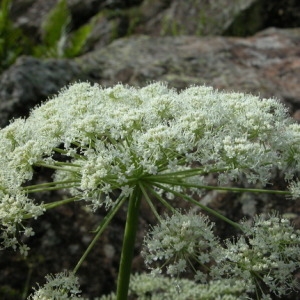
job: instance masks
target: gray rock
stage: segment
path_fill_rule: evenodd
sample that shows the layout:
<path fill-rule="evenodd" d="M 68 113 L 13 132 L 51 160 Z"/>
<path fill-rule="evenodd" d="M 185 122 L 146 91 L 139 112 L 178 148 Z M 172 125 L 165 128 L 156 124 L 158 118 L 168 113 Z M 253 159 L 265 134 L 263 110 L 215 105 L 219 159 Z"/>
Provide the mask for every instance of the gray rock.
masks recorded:
<path fill-rule="evenodd" d="M 194 0 L 182 1 L 180 0 L 168 1 L 169 5 L 166 5 L 166 1 L 162 0 L 158 0 L 154 1 L 150 0 L 145 0 L 141 7 L 143 33 L 158 35 L 170 35 L 174 36 L 183 35 L 219 35 L 225 32 L 244 11 L 251 8 L 256 3 L 262 1 L 252 0 L 239 0 L 235 1 L 219 0 L 210 1 L 200 0 Z"/>
<path fill-rule="evenodd" d="M 169 36 L 192 35 L 198 36 L 213 35 L 220 35 L 229 31 L 232 25 L 235 30 L 235 22 L 247 11 L 252 14 L 252 7 L 257 12 L 256 4 L 261 2 L 256 0 L 240 0 L 236 1 L 220 0 L 211 1 L 199 0 L 190 0 L 186 1 L 176 0 L 172 1 L 158 0 L 143 0 L 141 5 L 133 8 L 108 10 L 100 11 L 90 21 L 93 27 L 92 33 L 88 42 L 90 49 L 99 48 L 109 44 L 114 39 L 134 34 L 142 34 L 154 36 Z M 252 20 L 256 15 L 253 13 L 250 18 L 245 30 L 255 32 L 261 28 L 261 22 L 256 22 L 254 27 Z"/>
<path fill-rule="evenodd" d="M 171 37 L 160 37 L 138 36 L 118 40 L 104 48 L 90 53 L 81 57 L 78 62 L 89 76 L 93 76 L 102 85 L 112 85 L 118 82 L 128 83 L 132 85 L 144 85 L 150 81 L 167 81 L 172 86 L 182 89 L 192 84 L 204 84 L 213 86 L 219 89 L 242 91 L 250 93 L 259 94 L 263 97 L 275 97 L 280 99 L 291 106 L 296 110 L 300 105 L 300 64 L 299 51 L 300 29 L 283 30 L 272 28 L 248 38 L 204 37 L 187 36 Z"/>
<path fill-rule="evenodd" d="M 76 63 L 69 60 L 60 60 L 56 59 L 42 60 L 31 57 L 23 56 L 18 59 L 16 63 L 3 73 L 0 77 L 0 84 L 1 88 L 0 93 L 0 127 L 4 127 L 12 117 L 26 116 L 31 108 L 42 101 L 58 92 L 59 89 L 71 82 L 82 79 L 84 80 L 84 77 L 80 71 Z"/>
<path fill-rule="evenodd" d="M 39 38 L 41 31 L 41 27 L 46 15 L 48 14 L 55 5 L 57 1 L 55 0 L 47 0 L 49 1 L 39 0 L 36 1 L 32 0 L 13 0 L 11 8 L 11 15 L 13 20 L 16 26 L 20 28 L 28 35 L 32 38 Z"/>
<path fill-rule="evenodd" d="M 12 117 L 25 116 L 32 107 L 54 94 L 65 85 L 76 80 L 86 80 L 95 81 L 104 86 L 110 86 L 119 82 L 140 86 L 152 81 L 164 81 L 177 88 L 182 89 L 193 84 L 199 85 L 204 84 L 220 89 L 239 91 L 257 94 L 263 97 L 276 97 L 283 101 L 291 107 L 291 111 L 298 119 L 300 104 L 300 61 L 298 47 L 300 39 L 300 29 L 281 30 L 272 28 L 262 32 L 252 37 L 246 38 L 204 37 L 187 36 L 173 37 L 160 37 L 138 36 L 117 40 L 105 48 L 91 52 L 75 60 L 52 59 L 42 60 L 30 57 L 22 57 L 9 69 L 0 76 L 0 110 L 1 126 L 5 126 Z"/>

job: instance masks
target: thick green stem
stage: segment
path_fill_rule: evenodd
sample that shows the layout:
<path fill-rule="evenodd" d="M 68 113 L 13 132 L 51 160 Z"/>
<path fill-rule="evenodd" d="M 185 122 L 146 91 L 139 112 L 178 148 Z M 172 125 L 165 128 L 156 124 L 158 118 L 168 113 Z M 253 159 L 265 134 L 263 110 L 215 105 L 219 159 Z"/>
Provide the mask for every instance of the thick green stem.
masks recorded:
<path fill-rule="evenodd" d="M 139 210 L 142 194 L 139 185 L 136 186 L 129 200 L 125 230 L 124 236 L 121 256 L 119 270 L 117 286 L 117 300 L 124 300 L 128 299 L 128 293 L 130 278 L 131 271 L 131 267 L 133 256 L 137 230 L 138 224 Z"/>

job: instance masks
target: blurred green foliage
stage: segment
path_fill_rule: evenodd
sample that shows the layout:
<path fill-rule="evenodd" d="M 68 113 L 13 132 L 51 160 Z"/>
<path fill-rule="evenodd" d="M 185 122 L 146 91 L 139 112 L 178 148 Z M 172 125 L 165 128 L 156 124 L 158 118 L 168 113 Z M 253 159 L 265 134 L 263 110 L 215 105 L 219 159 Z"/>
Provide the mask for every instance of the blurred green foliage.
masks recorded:
<path fill-rule="evenodd" d="M 67 0 L 60 0 L 56 5 L 50 12 L 42 24 L 41 31 L 42 29 L 42 43 L 34 48 L 34 55 L 40 57 L 52 57 L 61 58 L 65 57 L 70 58 L 80 55 L 92 30 L 92 24 L 87 24 L 82 26 L 77 30 L 72 32 L 70 31 L 71 21 L 71 14 L 67 4 Z"/>
<path fill-rule="evenodd" d="M 34 51 L 35 55 L 41 57 L 45 56 L 50 57 L 64 57 L 64 49 L 67 38 L 68 27 L 69 27 L 71 21 L 71 17 L 68 9 L 66 0 L 62 0 L 57 2 L 56 6 L 50 11 L 44 20 L 41 27 L 41 32 L 42 43 L 35 47 Z"/>
<path fill-rule="evenodd" d="M 28 48 L 29 44 L 27 38 L 23 35 L 21 30 L 15 27 L 10 19 L 10 11 L 12 0 L 2 0 L 0 8 L 0 72 L 1 72 L 12 64 L 16 59 L 19 55 L 24 54 Z"/>
<path fill-rule="evenodd" d="M 10 11 L 12 0 L 2 0 L 0 10 L 0 72 L 1 72 L 13 64 L 17 57 L 23 54 L 31 55 L 42 58 L 47 58 L 51 57 L 60 58 L 70 58 L 75 57 L 81 54 L 88 38 L 92 30 L 92 24 L 87 24 L 82 26 L 76 30 L 71 32 L 71 14 L 66 0 L 62 0 L 58 1 L 54 8 L 49 12 L 41 26 L 41 42 L 39 43 L 31 41 L 20 29 L 15 27 L 12 22 L 10 16 Z"/>

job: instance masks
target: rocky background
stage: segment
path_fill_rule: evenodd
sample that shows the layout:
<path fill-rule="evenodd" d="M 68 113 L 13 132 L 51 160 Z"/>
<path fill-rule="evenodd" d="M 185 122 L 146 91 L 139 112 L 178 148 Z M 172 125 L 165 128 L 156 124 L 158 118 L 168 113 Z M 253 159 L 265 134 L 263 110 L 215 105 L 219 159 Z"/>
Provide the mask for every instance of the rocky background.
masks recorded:
<path fill-rule="evenodd" d="M 142 86 L 153 81 L 166 81 L 170 86 L 180 89 L 196 84 L 206 84 L 222 90 L 239 91 L 280 99 L 289 107 L 291 115 L 300 121 L 300 4 L 298 0 L 172 0 L 84 0 L 67 0 L 71 17 L 68 29 L 71 33 L 87 24 L 91 29 L 80 54 L 72 58 L 40 58 L 22 53 L 11 66 L 0 73 L 0 127 L 7 125 L 10 119 L 28 115 L 31 108 L 57 93 L 63 86 L 76 81 L 91 81 L 109 87 L 119 82 L 136 86 Z M 43 285 L 43 277 L 47 274 L 73 268 L 92 238 L 91 230 L 95 229 L 106 211 L 100 211 L 93 215 L 76 203 L 46 213 L 38 222 L 32 221 L 38 234 L 28 242 L 32 249 L 27 260 L 23 259 L 10 250 L 0 252 L 0 299 L 25 299 L 37 281 Z M 114 290 L 126 211 L 121 212 L 78 272 L 84 297 L 96 297 Z M 210 192 L 201 200 L 234 220 L 238 220 L 243 215 L 250 217 L 259 212 L 267 212 L 275 209 L 285 213 L 300 227 L 300 208 L 298 204 L 282 198 L 266 196 L 260 197 L 246 194 L 238 195 Z M 43 40 L 43 22 L 57 4 L 57 0 L 14 0 L 11 9 L 11 16 L 14 25 L 30 38 L 31 42 L 37 44 Z M 155 222 L 144 207 L 141 212 L 140 241 L 149 223 Z M 139 271 L 145 268 L 139 254 L 141 244 L 137 244 L 133 270 Z M 220 236 L 230 236 L 233 232 L 219 221 L 218 228 Z M 59 195 L 46 192 L 39 200 L 48 201 Z M 274 188 L 280 187 L 282 183 L 279 176 Z M 297 295 L 293 294 L 290 299 L 300 299 Z"/>

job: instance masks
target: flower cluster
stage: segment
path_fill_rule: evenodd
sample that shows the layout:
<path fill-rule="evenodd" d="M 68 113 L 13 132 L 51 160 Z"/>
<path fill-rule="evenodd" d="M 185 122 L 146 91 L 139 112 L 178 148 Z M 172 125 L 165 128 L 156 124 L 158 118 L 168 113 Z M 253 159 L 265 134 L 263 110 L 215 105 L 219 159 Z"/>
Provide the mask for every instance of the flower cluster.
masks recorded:
<path fill-rule="evenodd" d="M 6 167 L 0 169 L 0 223 L 2 247 L 11 247 L 26 255 L 29 248 L 18 241 L 18 233 L 28 237 L 34 234 L 31 228 L 24 225 L 23 220 L 31 217 L 38 218 L 49 205 L 34 202 L 33 194 L 45 190 L 64 189 L 72 196 L 64 201 L 83 200 L 95 210 L 103 205 L 112 209 L 140 190 L 153 212 L 159 216 L 147 193 L 152 194 L 170 209 L 169 201 L 176 196 L 185 196 L 186 190 L 194 192 L 203 188 L 204 175 L 215 173 L 220 184 L 235 180 L 245 179 L 250 183 L 266 184 L 272 177 L 272 169 L 277 168 L 285 174 L 292 197 L 296 199 L 300 194 L 299 182 L 293 179 L 300 166 L 300 125 L 295 123 L 288 117 L 286 108 L 276 100 L 259 98 L 251 95 L 221 92 L 205 86 L 194 86 L 179 92 L 161 83 L 154 83 L 142 88 L 135 88 L 119 84 L 105 89 L 95 84 L 77 83 L 62 90 L 57 96 L 32 110 L 29 118 L 13 120 L 9 126 L 0 130 L 0 165 Z M 177 211 L 172 217 L 159 218 L 160 224 L 154 227 L 144 240 L 147 248 L 144 252 L 146 263 L 157 271 L 156 264 L 162 263 L 166 273 L 174 277 L 190 268 L 194 271 L 196 281 L 205 283 L 208 274 L 213 290 L 218 286 L 236 291 L 236 283 L 222 277 L 229 276 L 242 283 L 242 289 L 236 292 L 242 298 L 244 293 L 255 292 L 256 283 L 261 282 L 274 294 L 281 296 L 296 287 L 291 274 L 299 268 L 299 233 L 294 231 L 287 220 L 272 215 L 268 219 L 256 218 L 253 224 L 242 223 L 243 235 L 235 241 L 228 241 L 223 248 L 213 234 L 212 226 L 207 217 L 193 213 L 182 215 Z M 61 273 L 54 277 L 48 276 L 46 284 L 32 295 L 31 299 L 59 299 L 76 298 L 79 291 L 74 274 Z M 38 167 L 53 169 L 53 182 L 31 185 Z M 211 272 L 204 272 L 203 266 L 210 265 L 218 262 L 218 268 L 213 266 Z M 261 296 L 267 298 L 263 291 L 259 292 Z"/>
<path fill-rule="evenodd" d="M 60 300 L 69 299 L 76 300 L 82 299 L 79 295 L 80 293 L 78 279 L 73 273 L 65 271 L 66 272 L 59 273 L 54 275 L 56 276 L 48 275 L 46 277 L 47 282 L 43 287 L 39 287 L 34 293 L 28 297 L 28 300 Z"/>
<path fill-rule="evenodd" d="M 243 292 L 247 294 L 255 294 L 267 299 L 272 294 L 280 297 L 288 294 L 291 290 L 299 288 L 299 284 L 294 278 L 294 273 L 300 269 L 299 255 L 300 251 L 300 231 L 293 228 L 288 220 L 273 214 L 267 217 L 257 216 L 252 223 L 241 222 L 243 234 L 235 240 L 226 240 L 225 247 L 215 238 L 207 219 L 202 216 L 189 213 L 185 215 L 177 214 L 162 220 L 160 224 L 152 228 L 145 239 L 145 249 L 143 253 L 146 263 L 153 271 L 152 265 L 159 262 L 159 267 L 153 270 L 160 275 L 165 268 L 165 273 L 173 277 L 178 278 L 179 273 L 186 271 L 187 264 L 191 263 L 196 274 L 195 279 L 206 279 L 205 274 L 199 271 L 201 265 L 206 265 L 206 273 L 212 281 L 227 279 L 243 282 Z M 267 292 L 263 291 L 267 286 Z"/>
<path fill-rule="evenodd" d="M 169 217 L 167 216 L 161 220 L 160 224 L 152 228 L 152 229 L 145 238 L 144 242 L 145 246 L 145 250 L 141 253 L 144 256 L 146 265 L 152 268 L 153 273 L 160 273 L 162 270 L 161 266 L 166 266 L 168 274 L 176 278 L 180 273 L 185 272 L 188 267 L 195 268 L 195 265 L 204 265 L 210 262 L 214 257 L 214 249 L 217 247 L 218 243 L 212 230 L 213 226 L 209 221 L 208 217 L 190 212 L 186 214 L 176 213 Z M 202 282 L 206 282 L 206 275 L 198 269 L 195 275 L 195 279 Z M 152 265 L 158 265 L 158 268 L 153 268 Z"/>
<path fill-rule="evenodd" d="M 143 300 L 151 299 L 152 300 L 162 300 L 160 299 L 169 300 L 189 300 L 193 299 L 210 300 L 245 300 L 249 298 L 246 292 L 248 289 L 247 282 L 240 280 L 233 280 L 227 279 L 212 281 L 207 284 L 200 284 L 188 279 L 178 279 L 165 277 L 161 275 L 155 276 L 147 274 L 136 274 L 131 276 L 129 292 L 129 295 L 136 299 Z M 116 300 L 116 295 L 113 293 L 107 296 L 103 296 L 98 300 Z"/>
<path fill-rule="evenodd" d="M 244 280 L 252 280 L 253 283 L 258 282 L 267 287 L 270 292 L 276 295 L 280 296 L 288 294 L 291 290 L 299 288 L 299 283 L 296 282 L 293 275 L 296 270 L 299 270 L 300 266 L 299 256 L 300 250 L 300 231 L 295 229 L 290 225 L 290 221 L 274 214 L 267 217 L 257 216 L 254 220 L 252 225 L 246 222 L 242 222 L 243 235 L 235 241 L 227 240 L 225 248 L 220 251 L 216 267 L 211 273 L 221 277 L 225 275 L 230 278 L 235 277 Z"/>
<path fill-rule="evenodd" d="M 41 203 L 36 204 L 29 196 L 36 190 L 28 188 L 27 181 L 31 180 L 36 166 L 42 166 L 56 170 L 54 187 L 68 190 L 76 199 L 84 199 L 96 209 L 103 204 L 110 206 L 115 199 L 112 192 L 119 188 L 122 196 L 130 195 L 137 180 L 147 181 L 152 176 L 151 183 L 164 177 L 174 179 L 164 185 L 173 188 L 172 183 L 178 185 L 178 178 L 185 181 L 182 170 L 189 170 L 192 162 L 199 167 L 194 173 L 194 179 L 210 172 L 219 173 L 219 182 L 237 179 L 243 174 L 248 181 L 266 183 L 270 177 L 272 168 L 277 167 L 286 172 L 286 178 L 290 180 L 295 169 L 299 169 L 300 161 L 299 145 L 300 141 L 300 125 L 294 123 L 287 116 L 287 111 L 277 100 L 263 99 L 250 95 L 220 92 L 205 86 L 194 86 L 180 92 L 168 88 L 164 83 L 154 83 L 139 89 L 119 84 L 106 89 L 87 83 L 77 83 L 62 90 L 57 96 L 34 109 L 26 120 L 20 119 L 15 120 L 8 126 L 0 130 L 0 164 L 6 167 L 0 170 L 0 204 L 1 227 L 10 234 L 15 232 L 12 228 L 26 216 L 37 217 L 43 213 L 44 207 Z M 299 194 L 298 187 L 291 185 L 295 198 Z M 2 236 L 7 246 L 16 244 Z M 172 198 L 172 193 L 169 189 L 168 195 Z M 188 180 L 194 180 L 190 174 Z"/>
<path fill-rule="evenodd" d="M 36 218 L 43 214 L 44 208 L 40 205 L 36 204 L 32 201 L 21 187 L 22 184 L 25 179 L 30 179 L 32 175 L 24 174 L 20 174 L 19 169 L 23 168 L 21 163 L 17 169 L 13 164 L 14 164 L 9 158 L 10 153 L 5 151 L 5 140 L 2 135 L 6 130 L 2 130 L 0 133 L 0 138 L 2 145 L 0 142 L 0 148 L 3 147 L 3 148 L 0 154 L 0 162 L 1 166 L 0 173 L 0 239 L 2 244 L 0 248 L 1 249 L 9 247 L 13 248 L 14 250 L 19 249 L 22 255 L 26 256 L 29 249 L 29 247 L 19 242 L 18 238 L 21 234 L 26 238 L 35 235 L 31 227 L 21 224 L 18 229 L 16 225 L 21 223 L 25 216 L 29 216 L 33 218 Z M 11 151 L 7 144 L 6 151 Z"/>

